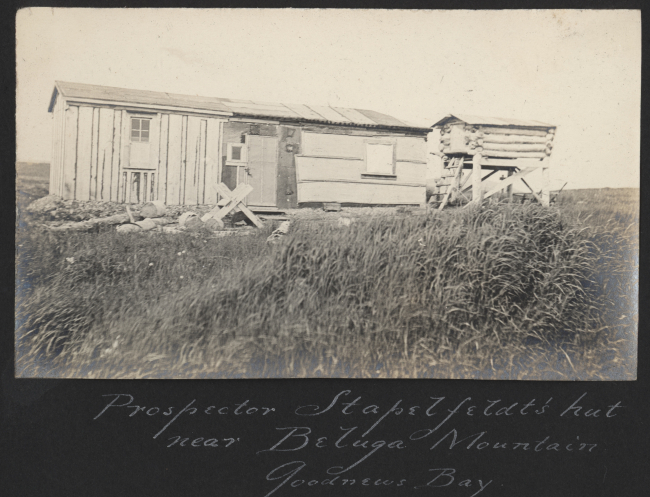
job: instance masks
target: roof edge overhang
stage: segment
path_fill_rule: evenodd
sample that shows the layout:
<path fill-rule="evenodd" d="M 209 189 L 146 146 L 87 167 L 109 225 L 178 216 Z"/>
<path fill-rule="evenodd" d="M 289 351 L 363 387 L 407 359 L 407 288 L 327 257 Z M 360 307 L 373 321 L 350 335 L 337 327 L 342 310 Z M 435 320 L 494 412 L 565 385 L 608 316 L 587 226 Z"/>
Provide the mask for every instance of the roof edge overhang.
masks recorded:
<path fill-rule="evenodd" d="M 501 124 L 493 123 L 485 123 L 471 122 L 470 124 L 474 125 L 495 126 L 509 128 L 536 129 L 540 128 L 545 129 L 557 128 L 557 126 L 555 125 L 545 123 L 533 124 L 523 124 L 505 123 Z M 448 122 L 455 119 L 461 121 L 466 122 L 463 118 L 452 114 L 449 114 L 444 117 L 432 125 L 431 129 L 439 128 L 443 126 Z"/>
<path fill-rule="evenodd" d="M 258 120 L 266 120 L 270 122 L 285 124 L 318 124 L 332 126 L 337 126 L 349 128 L 380 129 L 388 131 L 406 131 L 425 134 L 431 133 L 431 128 L 427 127 L 415 127 L 406 125 L 402 126 L 397 126 L 377 124 L 366 124 L 347 122 L 338 122 L 334 121 L 287 117 L 269 116 L 254 114 L 234 113 L 233 117 L 240 119 L 248 118 Z"/>
<path fill-rule="evenodd" d="M 57 97 L 60 92 L 59 88 L 58 87 L 58 82 L 55 82 L 55 85 L 53 90 L 48 108 L 48 113 L 50 113 L 53 111 L 56 101 Z"/>
<path fill-rule="evenodd" d="M 149 109 L 156 111 L 163 111 L 165 110 L 175 112 L 186 112 L 198 114 L 206 114 L 227 117 L 233 116 L 233 112 L 226 112 L 209 109 L 205 109 L 198 107 L 185 107 L 155 104 L 144 104 L 110 99 L 91 99 L 79 97 L 70 97 L 65 100 L 69 103 L 92 104 L 120 107 L 136 108 L 144 110 Z"/>

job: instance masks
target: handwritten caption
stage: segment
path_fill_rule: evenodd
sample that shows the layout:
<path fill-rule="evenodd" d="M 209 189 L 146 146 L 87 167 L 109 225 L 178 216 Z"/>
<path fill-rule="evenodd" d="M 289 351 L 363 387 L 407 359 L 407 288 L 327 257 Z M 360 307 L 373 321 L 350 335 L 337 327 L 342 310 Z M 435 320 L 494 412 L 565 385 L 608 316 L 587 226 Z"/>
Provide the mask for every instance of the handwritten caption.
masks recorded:
<path fill-rule="evenodd" d="M 474 497 L 489 489 L 494 480 L 488 475 L 471 475 L 456 467 L 429 467 L 419 470 L 419 479 L 406 475 L 398 477 L 371 475 L 372 465 L 364 464 L 380 452 L 395 456 L 406 451 L 441 451 L 480 454 L 511 452 L 518 456 L 542 452 L 572 454 L 576 457 L 586 457 L 599 450 L 598 442 L 585 436 L 559 437 L 544 433 L 527 437 L 504 437 L 492 435 L 486 430 L 469 430 L 453 423 L 477 425 L 483 420 L 527 419 L 549 417 L 565 418 L 616 418 L 624 407 L 620 401 L 606 405 L 595 405 L 585 392 L 571 403 L 563 404 L 552 399 L 531 399 L 525 402 L 505 402 L 500 399 L 494 400 L 453 399 L 445 397 L 429 397 L 419 405 L 398 399 L 389 407 L 364 402 L 362 395 L 355 396 L 351 390 L 343 390 L 324 403 L 278 408 L 256 404 L 248 398 L 239 404 L 221 405 L 206 405 L 194 398 L 184 406 L 140 406 L 132 394 L 104 394 L 106 403 L 93 419 L 99 420 L 114 416 L 129 418 L 160 418 L 162 422 L 152 438 L 163 442 L 166 448 L 212 449 L 231 450 L 241 444 L 242 438 L 238 433 L 214 434 L 197 437 L 172 433 L 179 419 L 194 421 L 201 417 L 226 417 L 249 418 L 254 425 L 260 418 L 274 422 L 281 416 L 282 425 L 273 427 L 277 433 L 274 441 L 255 450 L 255 455 L 262 458 L 271 454 L 292 459 L 273 468 L 264 478 L 270 485 L 264 497 L 292 489 L 317 486 L 352 487 L 458 488 L 467 490 L 453 495 Z M 312 451 L 332 451 L 332 461 L 326 470 L 309 467 L 305 460 Z M 318 420 L 333 416 L 336 421 L 361 420 L 356 426 L 340 426 L 338 432 L 332 433 L 320 428 Z M 399 435 L 388 437 L 377 435 L 379 426 Z M 259 438 L 246 429 L 249 444 Z M 401 419 L 396 430 L 390 421 L 397 418 Z M 288 425 L 286 421 L 290 416 L 297 421 Z M 337 462 L 339 457 L 347 462 Z"/>

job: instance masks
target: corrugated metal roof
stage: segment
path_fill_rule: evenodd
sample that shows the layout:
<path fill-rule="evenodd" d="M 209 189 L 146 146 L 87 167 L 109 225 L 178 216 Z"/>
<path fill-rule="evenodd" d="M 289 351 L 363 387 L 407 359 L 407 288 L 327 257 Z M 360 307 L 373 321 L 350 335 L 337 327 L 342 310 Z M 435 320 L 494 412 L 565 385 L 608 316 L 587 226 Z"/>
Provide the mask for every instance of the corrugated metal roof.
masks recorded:
<path fill-rule="evenodd" d="M 450 115 L 445 116 L 445 117 L 433 125 L 433 127 L 444 126 L 446 123 L 457 119 L 472 125 L 484 125 L 507 126 L 530 127 L 539 127 L 552 128 L 557 127 L 554 125 L 533 120 L 523 120 L 506 118 L 488 117 L 460 114 Z"/>
<path fill-rule="evenodd" d="M 231 113 L 236 116 L 250 116 L 336 124 L 378 127 L 390 127 L 411 128 L 423 131 L 429 128 L 408 124 L 388 115 L 368 110 L 298 104 L 267 103 L 248 100 L 182 95 L 159 92 L 135 90 L 57 81 L 50 107 L 51 112 L 57 89 L 67 98 L 81 98 L 119 102 L 191 108 Z"/>
<path fill-rule="evenodd" d="M 159 92 L 126 89 L 93 85 L 57 81 L 56 86 L 65 98 L 79 98 L 110 101 L 115 101 L 138 104 L 160 105 L 174 107 L 184 107 L 225 112 L 230 112 L 229 108 L 224 105 L 219 99 L 195 96 L 181 95 Z"/>

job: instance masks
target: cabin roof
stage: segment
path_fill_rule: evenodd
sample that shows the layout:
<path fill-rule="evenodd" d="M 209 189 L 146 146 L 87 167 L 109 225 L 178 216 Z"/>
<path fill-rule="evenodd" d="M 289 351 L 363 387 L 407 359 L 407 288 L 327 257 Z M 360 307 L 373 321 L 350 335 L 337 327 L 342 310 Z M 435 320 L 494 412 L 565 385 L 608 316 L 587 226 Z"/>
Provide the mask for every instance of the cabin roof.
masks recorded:
<path fill-rule="evenodd" d="M 439 127 L 443 126 L 449 122 L 459 120 L 472 125 L 512 126 L 519 127 L 532 127 L 555 128 L 556 126 L 554 125 L 533 120 L 523 120 L 506 118 L 488 117 L 462 114 L 449 114 L 439 121 L 435 123 L 432 127 Z"/>
<path fill-rule="evenodd" d="M 323 123 L 341 125 L 372 127 L 409 128 L 424 132 L 429 131 L 428 127 L 414 125 L 385 114 L 370 110 L 299 104 L 267 103 L 258 101 L 184 95 L 142 90 L 136 90 L 85 84 L 56 81 L 48 111 L 52 111 L 58 93 L 67 98 L 79 98 L 102 101 L 107 103 L 118 102 L 188 108 L 221 112 L 233 116 L 247 116 L 262 118 Z"/>

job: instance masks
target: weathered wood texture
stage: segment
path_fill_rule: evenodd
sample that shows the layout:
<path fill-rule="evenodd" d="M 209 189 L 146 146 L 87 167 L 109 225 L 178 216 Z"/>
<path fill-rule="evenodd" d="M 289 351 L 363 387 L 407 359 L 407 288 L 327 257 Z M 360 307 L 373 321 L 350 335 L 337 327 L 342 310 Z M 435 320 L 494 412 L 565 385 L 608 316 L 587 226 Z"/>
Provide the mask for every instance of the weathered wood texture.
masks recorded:
<path fill-rule="evenodd" d="M 52 150 L 50 170 L 49 194 L 63 195 L 64 175 L 64 147 L 65 111 L 64 104 L 59 97 L 55 103 L 52 119 L 53 125 Z"/>
<path fill-rule="evenodd" d="M 126 110 L 100 106 L 71 106 L 62 101 L 56 102 L 53 112 L 52 164 L 50 175 L 50 191 L 68 199 L 122 202 L 141 202 L 159 199 L 170 204 L 193 204 L 216 203 L 214 184 L 219 179 L 220 161 L 220 119 L 174 114 L 149 113 L 145 115 L 151 119 L 149 143 L 141 143 L 137 164 L 131 164 L 131 119 L 135 114 Z"/>
<path fill-rule="evenodd" d="M 280 127 L 280 137 L 278 161 L 277 184 L 277 205 L 279 209 L 293 208 L 297 207 L 297 192 L 296 169 L 295 156 L 301 152 L 301 131 L 299 127 L 287 126 Z"/>
<path fill-rule="evenodd" d="M 295 156 L 298 194 L 298 202 L 330 202 L 376 204 L 421 204 L 426 194 L 426 154 L 424 138 L 393 136 L 356 136 L 306 132 L 302 136 L 302 154 Z M 391 144 L 395 149 L 394 175 L 382 177 L 378 175 L 369 178 L 366 160 L 366 145 L 369 143 Z"/>
<path fill-rule="evenodd" d="M 395 205 L 400 204 L 410 204 L 419 205 L 425 203 L 426 193 L 425 186 L 412 186 L 374 183 L 364 184 L 345 182 L 329 182 L 320 181 L 316 182 L 298 182 L 298 197 L 300 202 L 328 202 Z"/>

